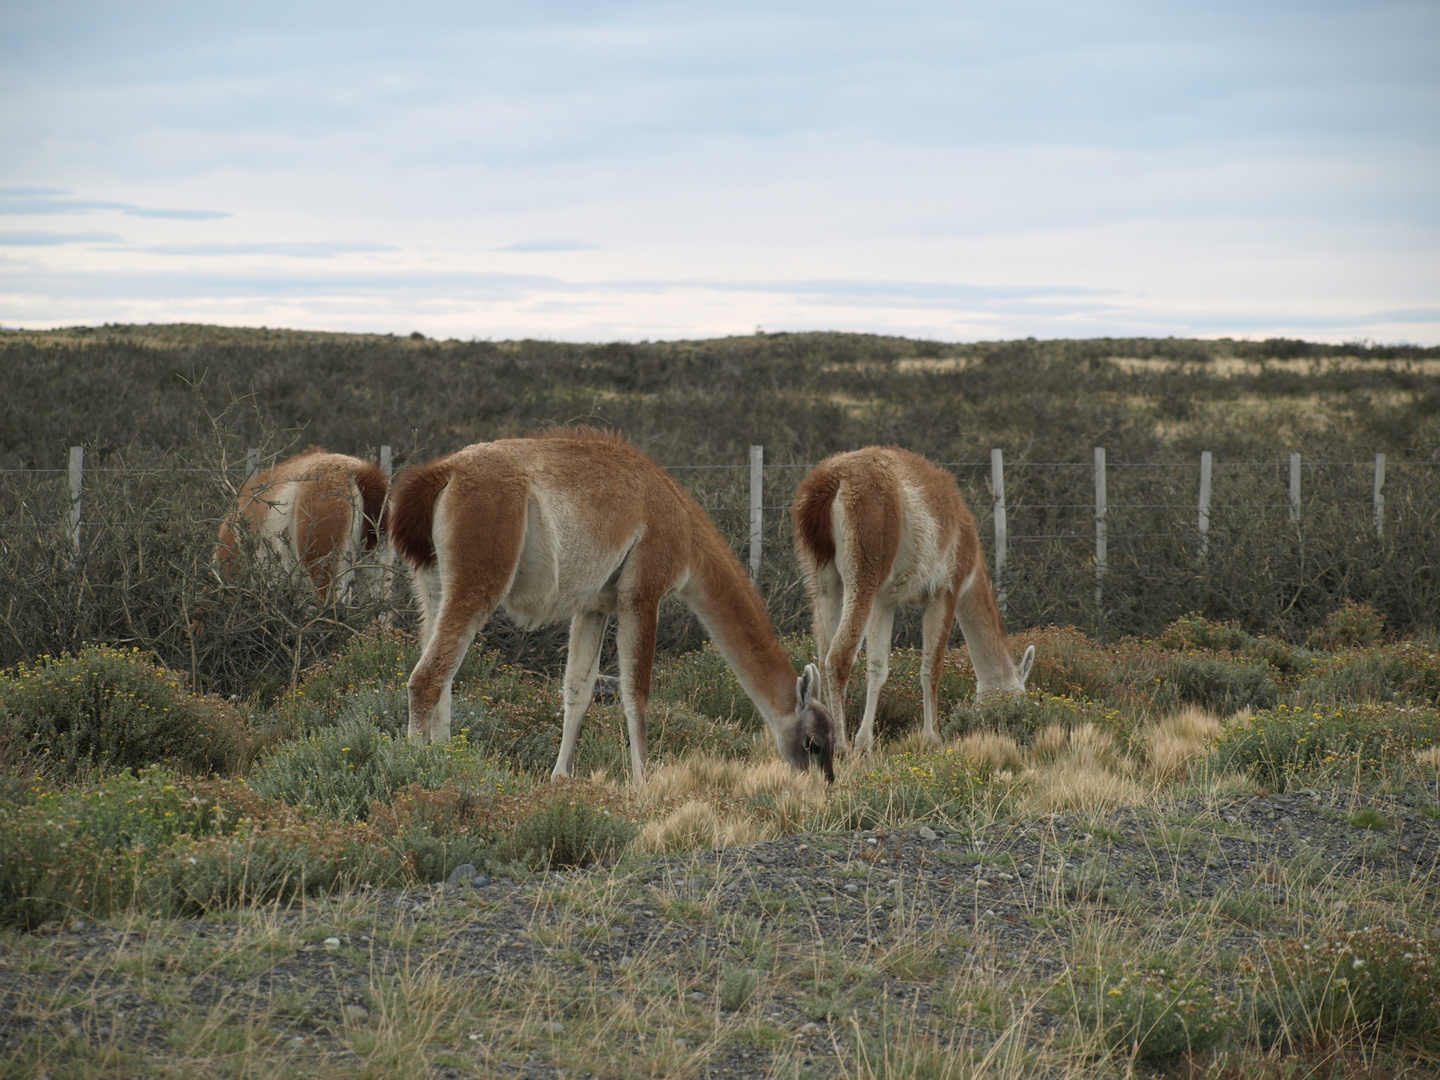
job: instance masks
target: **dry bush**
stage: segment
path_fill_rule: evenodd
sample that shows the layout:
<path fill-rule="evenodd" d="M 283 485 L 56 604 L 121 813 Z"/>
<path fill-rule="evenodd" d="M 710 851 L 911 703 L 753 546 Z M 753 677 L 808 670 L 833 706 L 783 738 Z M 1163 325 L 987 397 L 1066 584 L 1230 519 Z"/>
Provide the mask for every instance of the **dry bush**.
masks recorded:
<path fill-rule="evenodd" d="M 955 751 L 995 773 L 1006 771 L 1015 773 L 1020 771 L 1025 763 L 1018 745 L 1013 738 L 989 731 L 967 733 L 954 743 Z"/>
<path fill-rule="evenodd" d="M 1140 744 L 1144 747 L 1151 780 L 1158 784 L 1182 779 L 1188 774 L 1191 764 L 1206 755 L 1221 734 L 1222 725 L 1218 718 L 1200 708 L 1189 707 L 1144 729 L 1140 735 Z"/>
<path fill-rule="evenodd" d="M 653 820 L 642 829 L 638 842 L 644 850 L 666 853 L 695 851 L 749 844 L 760 838 L 757 824 L 747 817 L 718 811 L 709 801 L 694 798 L 659 820 Z"/>
<path fill-rule="evenodd" d="M 1416 760 L 1419 765 L 1440 771 L 1440 746 L 1433 746 L 1416 753 Z"/>
<path fill-rule="evenodd" d="M 789 834 L 824 809 L 830 792 L 823 779 L 812 773 L 801 773 L 777 758 L 746 761 L 696 754 L 661 764 L 651 774 L 641 797 L 649 812 L 662 814 L 642 832 L 641 843 L 652 850 L 675 851 L 724 846 Z"/>
<path fill-rule="evenodd" d="M 1150 791 L 1135 780 L 1133 762 L 1123 756 L 1113 736 L 1090 723 L 1070 731 L 1064 748 L 1045 759 L 1036 761 L 1026 773 L 1025 805 L 1030 811 L 1043 813 L 1074 810 L 1093 813 L 1143 802 Z"/>

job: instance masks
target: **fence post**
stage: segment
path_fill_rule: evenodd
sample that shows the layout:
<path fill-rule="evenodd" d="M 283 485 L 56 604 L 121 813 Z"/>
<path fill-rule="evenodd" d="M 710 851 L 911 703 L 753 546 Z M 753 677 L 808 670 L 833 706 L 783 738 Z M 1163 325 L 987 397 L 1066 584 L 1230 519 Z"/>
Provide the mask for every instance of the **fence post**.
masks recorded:
<path fill-rule="evenodd" d="M 1106 483 L 1106 450 L 1098 447 L 1094 449 L 1095 473 L 1095 517 L 1096 539 L 1096 606 L 1102 606 L 1102 581 L 1107 568 L 1107 537 L 1106 518 L 1107 506 Z"/>
<path fill-rule="evenodd" d="M 81 545 L 81 497 L 82 491 L 84 451 L 82 446 L 71 446 L 69 450 L 69 481 L 70 503 L 69 524 L 73 547 L 78 555 Z"/>
<path fill-rule="evenodd" d="M 1208 551 L 1208 534 L 1210 515 L 1212 475 L 1212 452 L 1204 451 L 1201 456 L 1198 516 L 1198 529 L 1200 536 L 1200 552 L 1203 557 Z"/>
<path fill-rule="evenodd" d="M 260 452 L 259 448 L 251 447 L 247 449 L 246 460 L 246 470 L 245 479 L 247 480 L 258 471 L 260 462 Z"/>
<path fill-rule="evenodd" d="M 393 451 L 391 445 L 382 445 L 380 448 L 380 465 L 388 483 L 393 475 Z"/>
<path fill-rule="evenodd" d="M 760 572 L 763 532 L 763 445 L 751 445 L 750 450 L 750 567 L 752 579 L 758 584 Z"/>
<path fill-rule="evenodd" d="M 1382 490 L 1385 476 L 1385 453 L 1380 453 L 1375 456 L 1373 496 L 1374 500 L 1374 523 L 1377 537 L 1383 537 L 1384 511 L 1384 498 Z"/>
<path fill-rule="evenodd" d="M 1299 522 L 1301 514 L 1301 481 L 1300 477 L 1301 455 L 1293 452 L 1290 456 L 1289 486 L 1290 490 L 1290 511 L 1289 518 L 1291 522 Z"/>
<path fill-rule="evenodd" d="M 995 448 L 991 450 L 992 486 L 994 495 L 995 575 L 994 585 L 997 602 L 1002 614 L 1006 611 L 1006 591 L 1003 581 L 1003 572 L 1007 556 L 1007 526 L 1003 458 L 1003 449 Z"/>

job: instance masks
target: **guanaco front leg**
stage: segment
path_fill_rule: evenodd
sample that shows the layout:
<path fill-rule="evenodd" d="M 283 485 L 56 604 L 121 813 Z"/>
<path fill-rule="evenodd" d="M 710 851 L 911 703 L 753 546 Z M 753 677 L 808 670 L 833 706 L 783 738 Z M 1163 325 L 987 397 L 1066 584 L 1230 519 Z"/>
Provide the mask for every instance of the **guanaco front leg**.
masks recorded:
<path fill-rule="evenodd" d="M 646 714 L 651 684 L 658 618 L 658 599 L 643 599 L 627 601 L 621 600 L 617 614 L 617 644 L 620 692 L 627 721 L 632 765 L 632 781 L 637 787 L 644 784 L 647 754 Z"/>

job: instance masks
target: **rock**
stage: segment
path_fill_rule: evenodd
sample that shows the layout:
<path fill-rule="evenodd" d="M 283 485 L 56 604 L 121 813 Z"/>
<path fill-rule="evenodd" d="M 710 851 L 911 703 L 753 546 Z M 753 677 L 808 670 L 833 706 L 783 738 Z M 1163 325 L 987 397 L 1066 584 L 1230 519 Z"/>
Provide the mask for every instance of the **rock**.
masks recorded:
<path fill-rule="evenodd" d="M 362 1005 L 352 1003 L 342 1007 L 341 1012 L 343 1021 L 348 1025 L 357 1025 L 365 1023 L 370 1015 L 369 1010 Z"/>
<path fill-rule="evenodd" d="M 444 884 L 451 887 L 469 886 L 478 875 L 477 869 L 473 864 L 465 863 L 454 868 Z"/>
<path fill-rule="evenodd" d="M 333 936 L 325 938 L 322 944 L 325 949 L 332 951 L 339 949 L 342 943 L 338 937 Z"/>
<path fill-rule="evenodd" d="M 540 1024 L 540 1030 L 553 1035 L 557 1035 L 561 1034 L 565 1031 L 565 1027 L 563 1023 L 559 1021 L 552 1021 Z"/>
<path fill-rule="evenodd" d="M 937 833 L 933 830 L 926 826 L 921 826 L 917 834 L 920 839 L 924 841 L 935 841 L 938 837 Z"/>

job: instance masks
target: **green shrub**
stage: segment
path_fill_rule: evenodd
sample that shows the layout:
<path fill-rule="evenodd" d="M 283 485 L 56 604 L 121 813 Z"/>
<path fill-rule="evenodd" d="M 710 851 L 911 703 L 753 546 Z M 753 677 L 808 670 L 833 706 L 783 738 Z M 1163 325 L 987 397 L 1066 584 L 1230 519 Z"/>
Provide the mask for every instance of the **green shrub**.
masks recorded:
<path fill-rule="evenodd" d="M 579 868 L 602 862 L 616 856 L 638 834 L 638 828 L 627 818 L 604 807 L 592 807 L 582 800 L 567 798 L 563 786 L 519 820 L 510 834 L 497 839 L 490 857 L 501 863 L 514 862 L 538 871 L 560 868 Z"/>
<path fill-rule="evenodd" d="M 372 802 L 388 803 L 396 792 L 413 783 L 434 788 L 449 780 L 460 780 L 478 790 L 499 791 L 517 784 L 511 773 L 490 764 L 479 750 L 462 733 L 444 745 L 426 746 L 411 740 L 392 737 L 378 726 L 361 701 L 346 704 L 332 726 L 318 730 L 311 737 L 282 744 L 257 768 L 250 787 L 262 798 L 281 800 L 292 805 L 309 807 L 336 821 L 362 821 L 368 818 Z"/>
<path fill-rule="evenodd" d="M 161 667 L 136 650 L 127 651 L 101 646 L 86 646 L 75 656 L 43 657 L 34 665 L 23 664 L 0 674 L 0 740 L 31 757 L 43 758 L 46 769 L 70 778 L 91 769 L 112 772 L 164 763 L 188 773 L 230 773 L 245 763 L 252 736 L 241 714 L 219 699 L 192 695 L 183 688 L 182 677 Z"/>
<path fill-rule="evenodd" d="M 1199 614 L 1191 613 L 1177 619 L 1164 628 L 1156 637 L 1155 644 L 1164 649 L 1179 651 L 1194 649 L 1236 651 L 1247 650 L 1258 644 L 1258 638 L 1242 629 L 1235 622 L 1219 622 L 1208 619 Z"/>
<path fill-rule="evenodd" d="M 1263 709 L 1272 707 L 1279 701 L 1280 693 L 1268 664 L 1249 662 L 1239 659 L 1178 655 L 1163 662 L 1156 671 L 1156 681 L 1152 694 L 1153 703 L 1159 710 L 1169 710 L 1184 704 L 1197 705 L 1216 713 L 1226 715 L 1246 708 Z"/>
<path fill-rule="evenodd" d="M 1378 641 L 1384 633 L 1385 617 L 1368 603 L 1357 604 L 1348 599 L 1326 618 L 1323 624 L 1310 632 L 1307 642 L 1312 648 L 1337 649 L 1369 646 Z"/>
<path fill-rule="evenodd" d="M 1112 1052 L 1149 1064 L 1163 1063 L 1181 1053 L 1200 1051 L 1218 1043 L 1235 1024 L 1236 1005 L 1200 978 L 1178 971 L 1163 961 L 1150 964 L 1120 964 L 1079 969 L 1056 990 L 1063 1007 L 1073 1011 L 1082 1027 L 1093 1033 Z"/>
<path fill-rule="evenodd" d="M 127 907 L 143 892 L 145 876 L 161 861 L 172 844 L 192 836 L 229 836 L 241 828 L 244 814 L 236 797 L 244 792 L 238 782 L 195 782 L 163 769 L 152 769 L 133 774 L 127 771 L 58 789 L 38 791 L 27 805 L 12 805 L 0 819 L 0 925 L 30 925 L 76 911 L 100 916 Z"/>
<path fill-rule="evenodd" d="M 1433 1045 L 1440 1040 L 1440 940 L 1432 934 L 1410 934 L 1379 927 L 1367 927 L 1359 930 L 1333 934 L 1316 943 L 1293 939 L 1266 945 L 1259 954 L 1243 958 L 1241 972 L 1254 977 L 1253 1013 L 1257 1033 L 1265 1042 L 1286 1045 L 1356 1032 L 1415 1038 Z"/>
<path fill-rule="evenodd" d="M 1329 771 L 1348 774 L 1378 772 L 1387 764 L 1407 758 L 1416 750 L 1440 741 L 1440 712 L 1432 708 L 1381 707 L 1368 705 L 1303 707 L 1280 705 L 1229 725 L 1217 743 L 1210 760 L 1215 767 L 1245 771 L 1265 785 L 1282 791 L 1298 775 Z"/>
<path fill-rule="evenodd" d="M 952 824 L 966 817 L 987 794 L 987 779 L 982 770 L 952 748 L 938 753 L 918 755 L 909 752 L 874 759 L 870 770 L 851 779 L 840 789 L 839 796 L 825 812 L 827 826 L 842 829 L 890 827 L 926 820 Z"/>
<path fill-rule="evenodd" d="M 1051 694 L 1037 690 L 1023 695 L 1008 695 L 988 698 L 979 702 L 963 701 L 955 706 L 941 727 L 941 739 L 950 740 L 975 731 L 995 731 L 1008 736 L 1023 745 L 1030 743 L 1036 734 L 1053 725 L 1071 729 L 1087 723 L 1094 724 L 1125 741 L 1129 738 L 1134 722 L 1129 710 L 1101 702 Z"/>
<path fill-rule="evenodd" d="M 734 1012 L 742 1008 L 750 1000 L 759 984 L 759 973 L 752 969 L 726 965 L 722 969 L 718 994 L 720 1005 L 723 1010 Z"/>
<path fill-rule="evenodd" d="M 1292 705 L 1320 701 L 1343 703 L 1357 702 L 1388 703 L 1393 702 L 1440 703 L 1440 664 L 1430 652 L 1407 645 L 1401 646 L 1347 651 L 1315 661 L 1309 675 L 1289 696 Z"/>

